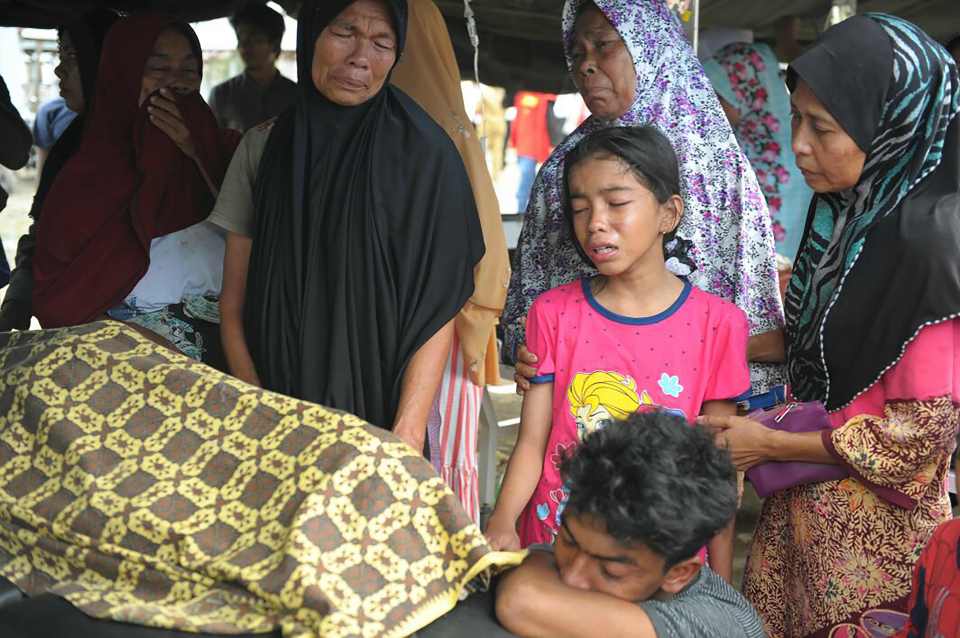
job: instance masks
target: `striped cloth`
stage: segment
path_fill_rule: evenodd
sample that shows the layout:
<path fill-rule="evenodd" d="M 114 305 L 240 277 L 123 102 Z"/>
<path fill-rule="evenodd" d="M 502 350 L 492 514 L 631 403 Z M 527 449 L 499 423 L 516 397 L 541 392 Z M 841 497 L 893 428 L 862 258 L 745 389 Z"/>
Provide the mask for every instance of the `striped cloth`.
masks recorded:
<path fill-rule="evenodd" d="M 428 432 L 431 461 L 436 470 L 456 495 L 475 522 L 479 523 L 479 486 L 477 452 L 477 440 L 480 411 L 484 388 L 473 383 L 469 378 L 467 365 L 460 346 L 459 338 L 455 335 L 449 358 L 446 364 L 439 391 L 428 422 Z"/>

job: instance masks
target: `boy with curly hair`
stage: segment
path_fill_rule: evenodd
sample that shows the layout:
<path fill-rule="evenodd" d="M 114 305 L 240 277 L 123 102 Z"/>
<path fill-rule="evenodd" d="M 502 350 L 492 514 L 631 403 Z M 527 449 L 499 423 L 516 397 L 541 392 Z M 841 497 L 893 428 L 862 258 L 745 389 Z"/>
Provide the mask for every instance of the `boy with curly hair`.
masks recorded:
<path fill-rule="evenodd" d="M 554 546 L 534 546 L 522 565 L 503 576 L 496 591 L 496 614 L 504 627 L 521 636 L 635 636 L 639 638 L 760 638 L 765 635 L 759 617 L 744 597 L 704 564 L 697 551 L 732 519 L 737 505 L 735 474 L 728 452 L 717 448 L 710 434 L 700 426 L 689 426 L 682 418 L 659 411 L 637 413 L 586 436 L 576 452 L 562 463 L 561 472 L 570 497 L 561 515 L 561 529 Z"/>

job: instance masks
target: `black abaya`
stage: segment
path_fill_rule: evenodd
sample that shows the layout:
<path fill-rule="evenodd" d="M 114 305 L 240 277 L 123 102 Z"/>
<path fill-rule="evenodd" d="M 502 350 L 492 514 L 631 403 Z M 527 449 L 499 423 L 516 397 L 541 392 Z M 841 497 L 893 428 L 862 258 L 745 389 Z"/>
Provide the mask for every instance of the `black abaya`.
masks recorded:
<path fill-rule="evenodd" d="M 398 406 L 403 375 L 414 354 L 461 309 L 473 291 L 473 270 L 485 251 L 472 189 L 458 152 L 443 130 L 413 100 L 388 83 L 369 101 L 355 108 L 335 105 L 316 92 L 309 73 L 314 43 L 323 29 L 349 2 L 306 4 L 298 35 L 301 95 L 294 108 L 278 118 L 265 149 L 254 193 L 256 216 L 245 301 L 245 334 L 263 387 L 350 412 L 382 427 L 392 427 Z M 398 57 L 402 48 L 406 19 L 406 2 L 390 1 L 398 36 Z"/>

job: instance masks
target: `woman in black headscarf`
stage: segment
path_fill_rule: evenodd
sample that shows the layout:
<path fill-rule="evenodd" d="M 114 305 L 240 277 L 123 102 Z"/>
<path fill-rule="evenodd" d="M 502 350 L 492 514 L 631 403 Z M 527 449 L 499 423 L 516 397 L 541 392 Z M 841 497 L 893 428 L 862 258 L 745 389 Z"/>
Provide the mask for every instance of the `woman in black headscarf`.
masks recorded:
<path fill-rule="evenodd" d="M 221 302 L 222 336 L 231 371 L 240 378 L 283 393 L 351 412 L 381 427 L 390 428 L 417 449 L 422 449 L 427 418 L 452 340 L 452 320 L 473 292 L 473 270 L 485 251 L 472 190 L 457 150 L 441 128 L 409 97 L 386 82 L 404 46 L 407 12 L 405 0 L 342 0 L 338 2 L 307 2 L 301 10 L 298 33 L 299 97 L 295 107 L 273 122 L 249 131 L 231 165 L 211 221 L 229 230 Z"/>
<path fill-rule="evenodd" d="M 95 93 L 97 73 L 103 42 L 107 32 L 118 17 L 114 12 L 105 9 L 90 11 L 59 29 L 59 46 L 60 60 L 55 72 L 60 80 L 60 92 L 68 107 L 78 114 L 52 147 L 42 169 L 37 190 L 29 214 L 32 220 L 37 220 L 49 190 L 63 166 L 79 147 L 86 113 Z M 0 330 L 27 329 L 30 324 L 33 281 L 32 274 L 32 263 L 35 244 L 35 225 L 31 225 L 29 232 L 19 240 L 15 264 L 0 312 Z"/>

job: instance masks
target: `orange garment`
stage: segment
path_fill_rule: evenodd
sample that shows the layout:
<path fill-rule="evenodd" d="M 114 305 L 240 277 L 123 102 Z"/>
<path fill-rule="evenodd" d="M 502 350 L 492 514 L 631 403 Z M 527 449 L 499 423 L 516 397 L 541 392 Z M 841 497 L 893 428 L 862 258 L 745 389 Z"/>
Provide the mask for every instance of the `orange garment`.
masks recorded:
<path fill-rule="evenodd" d="M 547 124 L 548 110 L 551 103 L 557 99 L 555 94 L 520 91 L 515 96 L 514 104 L 516 115 L 511 128 L 510 139 L 510 145 L 515 148 L 518 156 L 534 158 L 538 164 L 544 162 L 549 156 L 552 149 Z"/>

